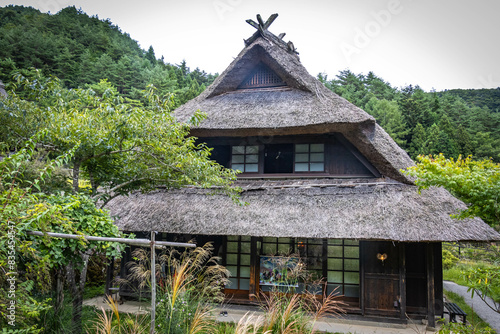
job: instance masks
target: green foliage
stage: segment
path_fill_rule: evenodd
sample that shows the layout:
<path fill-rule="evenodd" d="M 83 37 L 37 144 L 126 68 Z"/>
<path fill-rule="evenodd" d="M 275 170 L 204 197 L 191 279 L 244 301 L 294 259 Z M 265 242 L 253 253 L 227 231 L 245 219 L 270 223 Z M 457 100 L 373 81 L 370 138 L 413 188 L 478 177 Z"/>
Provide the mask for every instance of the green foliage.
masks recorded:
<path fill-rule="evenodd" d="M 489 327 L 478 327 L 471 324 L 455 323 L 448 323 L 442 325 L 440 329 L 437 333 L 440 334 L 495 334 L 495 331 Z"/>
<path fill-rule="evenodd" d="M 442 258 L 443 268 L 446 269 L 450 269 L 454 266 L 455 266 L 459 259 L 450 252 L 449 250 L 443 249 L 442 254 Z"/>
<path fill-rule="evenodd" d="M 460 157 L 456 160 L 452 159 L 446 159 L 441 153 L 437 156 L 418 156 L 419 163 L 415 166 L 407 169 L 406 174 L 417 178 L 416 183 L 421 190 L 433 186 L 441 186 L 447 189 L 455 196 L 467 204 L 468 208 L 460 213 L 457 218 L 475 217 L 479 217 L 493 227 L 500 227 L 500 207 L 498 194 L 500 193 L 500 165 L 489 160 L 475 161 L 470 157 L 464 158 Z"/>
<path fill-rule="evenodd" d="M 493 310 L 500 314 L 500 266 L 484 266 L 472 267 L 463 273 L 467 281 L 468 290 L 472 296 L 477 295 Z M 487 297 L 492 298 L 491 302 Z"/>
<path fill-rule="evenodd" d="M 22 71 L 25 76 L 29 74 L 27 70 L 33 67 L 40 69 L 47 74 L 59 77 L 65 87 L 75 88 L 98 82 L 102 79 L 107 79 L 127 98 L 140 99 L 142 90 L 152 83 L 158 88 L 159 95 L 163 96 L 172 93 L 177 93 L 176 106 L 182 104 L 199 93 L 216 78 L 196 68 L 192 73 L 185 63 L 178 65 L 169 64 L 156 57 L 152 46 L 146 51 L 141 49 L 136 41 L 108 20 L 101 20 L 97 17 L 90 17 L 81 10 L 74 7 L 67 7 L 54 15 L 41 13 L 37 10 L 30 7 L 14 6 L 0 7 L 0 77 L 5 83 L 16 71 Z"/>
<path fill-rule="evenodd" d="M 29 329 L 30 333 L 38 333 L 44 329 L 40 322 L 41 317 L 51 309 L 51 300 L 44 297 L 41 301 L 34 298 L 36 293 L 46 293 L 52 286 L 51 270 L 70 265 L 75 269 L 84 264 L 80 254 L 90 249 L 111 256 L 120 256 L 123 246 L 101 242 L 90 243 L 82 239 L 77 240 L 30 236 L 26 233 L 30 230 L 36 231 L 117 237 L 121 235 L 108 213 L 96 207 L 93 200 L 83 194 L 59 193 L 40 193 L 44 182 L 51 179 L 53 171 L 68 163 L 75 153 L 77 146 L 69 149 L 66 153 L 55 159 L 46 161 L 38 171 L 38 177 L 28 181 L 24 176 L 25 170 L 34 175 L 36 171 L 30 163 L 36 156 L 37 141 L 42 141 L 47 134 L 47 130 L 28 140 L 24 148 L 0 161 L 0 247 L 0 269 L 8 275 L 2 275 L 1 283 L 0 303 L 3 311 L 14 302 L 16 319 L 12 320 L 9 311 L 1 313 L 0 324 L 13 329 Z"/>
<path fill-rule="evenodd" d="M 104 206 L 112 197 L 130 193 L 135 190 L 148 191 L 160 186 L 171 188 L 179 188 L 186 185 L 195 185 L 205 188 L 217 186 L 218 190 L 236 199 L 237 189 L 229 187 L 235 178 L 235 172 L 222 167 L 210 159 L 210 151 L 205 145 L 196 143 L 196 138 L 189 136 L 190 126 L 198 124 L 204 117 L 202 113 L 196 113 L 189 123 L 178 123 L 170 110 L 171 98 L 163 99 L 156 95 L 153 86 L 144 92 L 144 102 L 126 103 L 114 87 L 106 80 L 87 89 L 64 89 L 56 78 L 45 78 L 37 72 L 34 82 L 18 74 L 16 85 L 23 93 L 26 99 L 14 94 L 0 102 L 0 116 L 4 121 L 0 126 L 3 135 L 0 140 L 6 142 L 11 149 L 15 149 L 23 138 L 27 138 L 45 128 L 46 134 L 39 146 L 50 148 L 51 152 L 62 153 L 78 144 L 72 159 L 73 191 L 79 191 L 80 171 L 90 180 L 93 200 L 100 199 Z"/>

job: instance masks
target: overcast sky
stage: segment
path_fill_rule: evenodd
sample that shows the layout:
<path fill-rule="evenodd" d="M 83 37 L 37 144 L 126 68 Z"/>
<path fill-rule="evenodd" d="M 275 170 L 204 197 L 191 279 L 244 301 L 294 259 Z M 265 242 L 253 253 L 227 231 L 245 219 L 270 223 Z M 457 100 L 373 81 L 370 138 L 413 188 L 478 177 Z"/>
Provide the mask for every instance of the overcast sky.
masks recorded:
<path fill-rule="evenodd" d="M 152 45 L 158 58 L 163 55 L 166 62 L 179 64 L 184 58 L 191 69 L 198 68 L 210 73 L 221 73 L 239 53 L 244 46 L 243 39 L 250 37 L 256 30 L 246 23 L 246 19 L 256 20 L 256 14 L 261 14 L 265 21 L 273 12 L 280 15 L 268 30 L 277 35 L 285 31 L 284 41 L 292 41 L 300 54 L 301 62 L 313 76 L 323 71 L 332 79 L 340 70 L 349 69 L 356 73 L 368 74 L 369 70 L 398 88 L 409 84 L 420 85 L 425 91 L 459 88 L 495 88 L 500 86 L 500 1 L 496 0 L 306 0 L 159 0 L 155 1 L 107 0 L 26 0 L 22 1 L 0 0 L 0 6 L 15 4 L 35 7 L 43 12 L 55 13 L 67 6 L 74 5 L 91 16 L 96 15 L 102 19 L 109 19 L 132 37 L 146 50 Z"/>

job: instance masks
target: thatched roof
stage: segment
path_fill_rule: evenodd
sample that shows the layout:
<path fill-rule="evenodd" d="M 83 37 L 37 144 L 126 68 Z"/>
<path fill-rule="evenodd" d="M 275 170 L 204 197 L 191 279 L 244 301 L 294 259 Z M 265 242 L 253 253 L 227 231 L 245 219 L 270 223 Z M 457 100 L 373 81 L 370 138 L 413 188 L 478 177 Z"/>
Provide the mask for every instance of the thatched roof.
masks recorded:
<path fill-rule="evenodd" d="M 275 16 L 265 23 L 259 18 L 259 24 L 251 24 L 259 30 L 246 42 L 245 48 L 223 73 L 204 92 L 175 111 L 176 117 L 185 122 L 199 109 L 207 114 L 207 118 L 197 127 L 192 129 L 192 135 L 199 137 L 237 137 L 340 133 L 385 177 L 366 179 L 306 179 L 237 181 L 236 185 L 243 187 L 242 200 L 248 202 L 249 206 L 239 207 L 226 197 L 221 195 L 208 196 L 207 191 L 194 188 L 167 191 L 161 190 L 146 194 L 138 193 L 113 199 L 107 206 L 118 219 L 115 223 L 124 231 L 141 231 L 154 230 L 170 233 L 216 235 L 228 235 L 386 240 L 414 242 L 429 241 L 477 241 L 500 240 L 500 235 L 479 219 L 456 220 L 449 217 L 466 206 L 443 189 L 430 189 L 419 195 L 411 180 L 398 171 L 414 164 L 408 156 L 376 122 L 374 118 L 328 89 L 302 66 L 293 46 L 268 32 L 267 28 Z M 238 89 L 257 66 L 266 67 L 279 77 L 280 87 L 249 89 Z"/>
<path fill-rule="evenodd" d="M 207 118 L 197 127 L 192 129 L 192 135 L 199 137 L 230 136 L 267 136 L 329 133 L 334 132 L 342 133 L 382 174 L 402 182 L 411 183 L 409 179 L 400 173 L 400 169 L 413 165 L 413 161 L 408 156 L 406 152 L 396 145 L 387 133 L 377 125 L 374 118 L 367 113 L 325 87 L 319 80 L 309 74 L 298 58 L 297 54 L 289 49 L 286 44 L 266 30 L 264 34 L 257 31 L 247 42 L 249 43 L 223 73 L 202 93 L 197 97 L 175 110 L 176 117 L 181 121 L 187 121 L 197 109 L 207 113 Z M 244 81 L 252 70 L 261 63 L 271 69 L 287 84 L 283 87 L 253 89 L 238 89 L 239 85 Z"/>
<path fill-rule="evenodd" d="M 128 197 L 120 197 L 113 200 L 107 205 L 112 214 L 119 217 L 116 223 L 121 230 L 130 231 L 154 230 L 170 233 L 285 237 L 340 238 L 371 240 L 389 240 L 405 242 L 444 241 L 479 241 L 500 240 L 500 235 L 479 219 L 456 220 L 449 217 L 466 206 L 440 187 L 424 191 L 419 195 L 415 187 L 384 179 L 345 180 L 323 179 L 306 180 L 260 181 L 237 181 L 243 187 L 242 200 L 249 202 L 248 206 L 240 207 L 223 195 L 208 195 L 203 191 L 195 188 L 171 191 L 160 190 L 147 194 L 133 194 Z"/>

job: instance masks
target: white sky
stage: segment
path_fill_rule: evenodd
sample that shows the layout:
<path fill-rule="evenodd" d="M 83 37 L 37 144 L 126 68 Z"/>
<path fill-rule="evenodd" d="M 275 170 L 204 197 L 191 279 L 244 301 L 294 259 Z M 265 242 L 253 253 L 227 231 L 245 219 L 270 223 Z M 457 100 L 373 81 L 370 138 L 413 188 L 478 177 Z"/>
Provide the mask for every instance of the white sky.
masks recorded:
<path fill-rule="evenodd" d="M 163 55 L 166 62 L 177 64 L 184 59 L 192 70 L 197 67 L 209 73 L 221 73 L 244 47 L 243 39 L 250 37 L 256 30 L 244 21 L 250 19 L 256 20 L 256 14 L 261 14 L 265 21 L 273 13 L 280 14 L 269 30 L 276 35 L 286 32 L 285 41 L 291 40 L 299 52 L 302 63 L 313 76 L 323 71 L 331 79 L 340 71 L 348 68 L 355 73 L 367 74 L 370 70 L 396 87 L 412 84 L 419 85 L 426 91 L 459 88 L 495 88 L 500 86 L 500 1 L 496 0 L 256 0 L 161 0 L 154 1 L 106 0 L 0 0 L 0 6 L 15 4 L 35 7 L 43 12 L 55 13 L 67 6 L 74 5 L 91 16 L 96 15 L 102 19 L 108 18 L 134 39 L 146 50 L 152 45 L 158 58 Z"/>

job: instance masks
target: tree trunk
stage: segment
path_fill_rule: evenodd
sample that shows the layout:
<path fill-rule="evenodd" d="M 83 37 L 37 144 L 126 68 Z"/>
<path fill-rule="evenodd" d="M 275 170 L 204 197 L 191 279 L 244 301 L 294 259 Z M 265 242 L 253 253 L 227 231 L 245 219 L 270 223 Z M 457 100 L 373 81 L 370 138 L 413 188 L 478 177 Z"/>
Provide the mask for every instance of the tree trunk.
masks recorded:
<path fill-rule="evenodd" d="M 73 183 L 73 190 L 75 193 L 79 191 L 79 181 L 80 167 L 81 163 L 80 161 L 76 161 L 74 162 L 72 179 Z"/>
<path fill-rule="evenodd" d="M 60 313 L 63 308 L 64 302 L 64 273 L 62 268 L 58 268 L 57 270 L 56 268 L 56 280 L 55 293 L 56 291 L 55 301 L 54 312 L 56 317 L 59 317 L 61 313 Z"/>
<path fill-rule="evenodd" d="M 69 281 L 71 288 L 73 300 L 72 325 L 72 334 L 78 334 L 82 333 L 82 324 L 81 320 L 82 314 L 83 294 L 86 280 L 86 275 L 88 266 L 88 262 L 90 257 L 90 253 L 81 253 L 82 258 L 83 266 L 80 271 L 78 282 L 77 279 L 76 270 L 73 264 L 69 265 L 69 269 L 68 273 Z"/>

